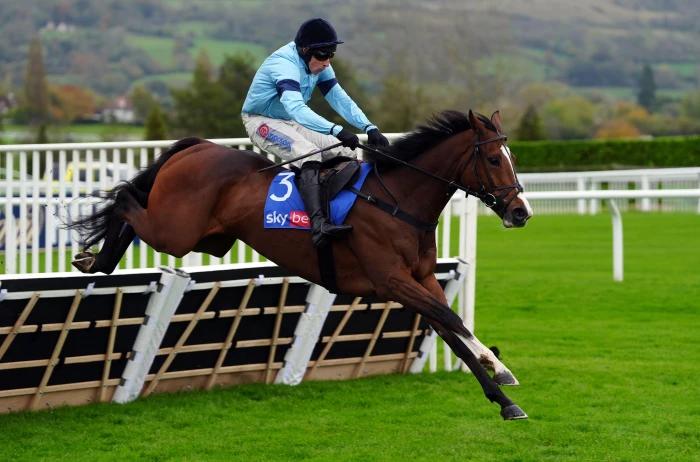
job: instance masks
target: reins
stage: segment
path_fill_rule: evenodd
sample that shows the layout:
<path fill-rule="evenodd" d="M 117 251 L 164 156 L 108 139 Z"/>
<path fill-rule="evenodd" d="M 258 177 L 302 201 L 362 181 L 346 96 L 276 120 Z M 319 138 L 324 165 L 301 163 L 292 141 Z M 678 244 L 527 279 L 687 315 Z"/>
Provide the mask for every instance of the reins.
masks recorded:
<path fill-rule="evenodd" d="M 481 186 L 479 190 L 474 190 L 455 181 L 444 178 L 408 162 L 404 161 L 372 147 L 361 144 L 358 146 L 364 150 L 388 159 L 395 163 L 405 166 L 419 172 L 424 175 L 446 184 L 450 191 L 460 190 L 469 195 L 479 198 L 487 207 L 492 208 L 497 204 L 497 199 L 495 195 L 487 191 L 483 182 L 479 179 Z M 473 156 L 475 177 L 479 178 L 477 170 L 476 160 L 479 155 L 479 146 L 490 143 L 495 141 L 508 139 L 506 135 L 501 134 L 486 140 L 474 142 L 474 152 Z M 521 193 L 522 187 L 516 178 L 516 183 L 510 185 L 499 187 L 493 186 L 493 182 L 490 176 L 488 178 L 489 184 L 494 192 L 503 190 L 516 189 Z M 375 167 L 375 173 L 379 176 Z"/>
<path fill-rule="evenodd" d="M 514 184 L 498 187 L 494 186 L 491 176 L 486 177 L 492 192 L 488 192 L 478 173 L 477 160 L 480 154 L 479 146 L 492 142 L 507 139 L 507 135 L 499 134 L 500 135 L 481 141 L 475 142 L 473 146 L 473 154 L 467 163 L 474 163 L 474 174 L 480 184 L 480 190 L 474 190 L 455 181 L 444 178 L 408 162 L 404 161 L 372 147 L 361 144 L 358 146 L 366 151 L 385 158 L 397 164 L 405 166 L 433 179 L 446 184 L 450 196 L 457 190 L 463 191 L 467 194 L 479 198 L 488 208 L 494 208 L 498 203 L 499 198 L 503 203 L 503 198 L 494 196 L 494 192 L 514 189 L 521 193 L 523 189 L 516 176 Z M 394 206 L 369 194 L 364 193 L 356 188 L 350 188 L 351 191 L 368 202 L 395 217 L 423 231 L 432 231 L 437 228 L 437 223 L 426 223 L 401 210 L 396 199 L 384 183 L 375 164 L 374 169 L 375 175 L 381 186 L 393 201 Z"/>

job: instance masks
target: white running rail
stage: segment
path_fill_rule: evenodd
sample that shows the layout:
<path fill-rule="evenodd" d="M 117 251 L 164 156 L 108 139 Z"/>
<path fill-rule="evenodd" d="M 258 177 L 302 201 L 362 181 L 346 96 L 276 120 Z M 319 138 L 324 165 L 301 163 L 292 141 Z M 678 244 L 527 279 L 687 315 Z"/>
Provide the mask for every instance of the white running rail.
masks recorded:
<path fill-rule="evenodd" d="M 583 200 L 587 199 L 604 200 L 609 201 L 612 220 L 613 246 L 613 280 L 618 281 L 624 280 L 624 259 L 623 226 L 618 201 L 630 199 L 648 199 L 691 198 L 696 200 L 700 198 L 700 188 L 695 189 L 653 190 L 618 190 L 596 191 L 574 191 L 552 192 L 526 192 L 525 196 L 529 200 L 545 199 L 553 201 L 562 200 Z"/>

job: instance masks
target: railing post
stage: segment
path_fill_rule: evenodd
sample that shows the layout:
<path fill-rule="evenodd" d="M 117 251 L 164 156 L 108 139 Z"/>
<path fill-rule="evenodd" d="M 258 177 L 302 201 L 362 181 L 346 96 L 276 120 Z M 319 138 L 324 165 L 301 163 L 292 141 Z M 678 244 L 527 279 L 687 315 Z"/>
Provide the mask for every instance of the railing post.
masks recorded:
<path fill-rule="evenodd" d="M 651 211 L 651 198 L 641 198 L 641 204 L 640 211 L 647 212 Z M 641 178 L 641 186 L 640 184 L 642 190 L 646 190 L 650 189 L 650 181 L 648 175 L 643 175 Z"/>
<path fill-rule="evenodd" d="M 616 281 L 623 281 L 623 267 L 624 263 L 623 254 L 623 229 L 621 215 L 615 200 L 610 199 L 609 204 L 612 218 L 613 238 L 613 279 Z"/>
<path fill-rule="evenodd" d="M 469 195 L 463 202 L 464 205 L 460 219 L 460 258 L 464 259 L 468 265 L 467 276 L 462 285 L 459 295 L 459 306 L 460 313 L 463 313 L 463 319 L 469 330 L 473 332 L 474 326 L 475 285 L 476 275 L 477 230 L 478 204 L 477 199 Z"/>
<path fill-rule="evenodd" d="M 19 273 L 27 273 L 27 259 L 28 237 L 27 229 L 28 227 L 27 206 L 27 156 L 25 151 L 20 151 L 20 158 L 19 156 L 20 182 L 19 187 L 20 191 L 19 206 Z"/>
<path fill-rule="evenodd" d="M 6 152 L 5 172 L 6 176 L 5 201 L 5 274 L 13 274 L 16 272 L 17 264 L 16 258 L 17 254 L 17 230 L 15 225 L 14 208 L 14 152 Z"/>
<path fill-rule="evenodd" d="M 698 198 L 697 213 L 700 214 L 700 198 Z M 698 188 L 700 188 L 700 172 L 698 175 Z"/>
<path fill-rule="evenodd" d="M 577 202 L 577 210 L 579 215 L 584 215 L 586 212 L 586 203 L 585 199 L 578 199 Z M 586 187 L 586 182 L 584 177 L 577 177 L 577 191 L 585 191 Z"/>

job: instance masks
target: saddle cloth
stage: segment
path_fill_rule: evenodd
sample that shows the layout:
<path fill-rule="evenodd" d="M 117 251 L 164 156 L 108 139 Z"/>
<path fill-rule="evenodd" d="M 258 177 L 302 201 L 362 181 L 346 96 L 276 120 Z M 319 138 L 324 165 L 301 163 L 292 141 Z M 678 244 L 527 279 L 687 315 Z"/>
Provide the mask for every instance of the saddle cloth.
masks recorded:
<path fill-rule="evenodd" d="M 263 217 L 263 228 L 288 229 L 305 229 L 310 230 L 311 224 L 295 181 L 295 173 L 291 171 L 285 171 L 276 175 L 270 185 L 267 195 Z M 334 224 L 342 224 L 357 199 L 357 195 L 346 188 L 339 192 L 330 202 L 330 212 L 329 219 Z M 360 172 L 357 179 L 351 186 L 357 189 L 361 188 L 371 168 L 368 163 L 361 163 Z"/>

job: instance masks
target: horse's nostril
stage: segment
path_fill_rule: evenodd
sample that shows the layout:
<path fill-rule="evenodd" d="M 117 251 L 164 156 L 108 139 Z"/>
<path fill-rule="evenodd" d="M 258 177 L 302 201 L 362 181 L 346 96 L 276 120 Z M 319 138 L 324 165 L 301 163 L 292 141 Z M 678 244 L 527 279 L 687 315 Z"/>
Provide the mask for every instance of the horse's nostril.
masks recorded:
<path fill-rule="evenodd" d="M 520 207 L 514 209 L 512 213 L 515 220 L 520 221 L 525 220 L 527 217 L 527 212 L 524 208 Z"/>

